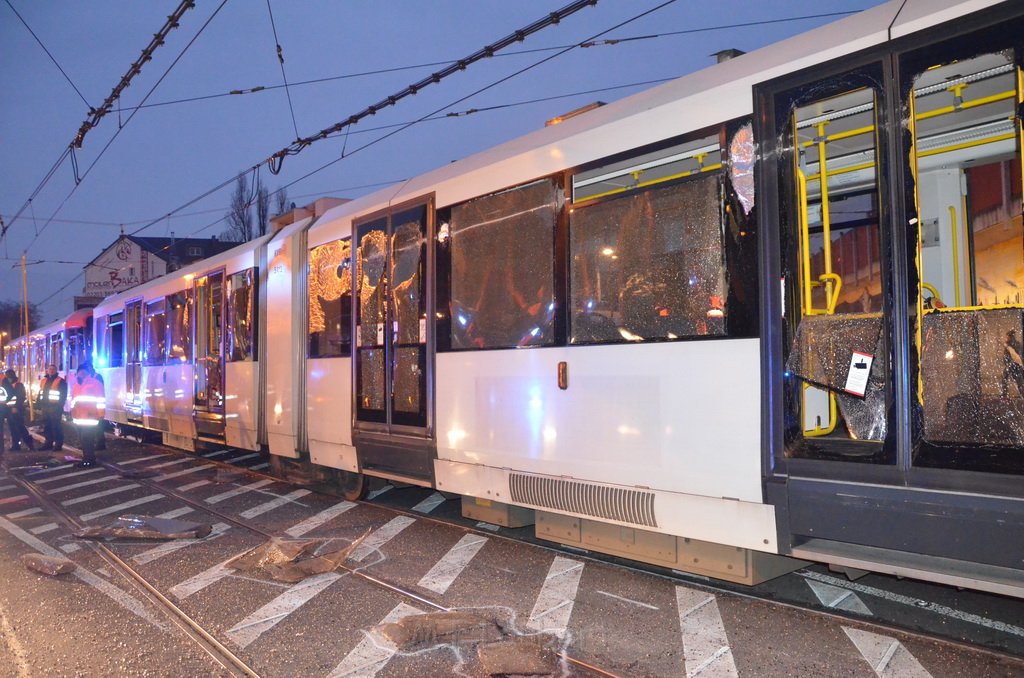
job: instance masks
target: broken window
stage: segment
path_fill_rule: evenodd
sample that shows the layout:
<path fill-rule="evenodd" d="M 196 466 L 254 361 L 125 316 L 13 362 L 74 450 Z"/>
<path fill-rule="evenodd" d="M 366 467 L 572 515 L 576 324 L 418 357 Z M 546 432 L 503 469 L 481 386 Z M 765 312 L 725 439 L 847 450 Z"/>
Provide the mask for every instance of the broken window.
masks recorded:
<path fill-rule="evenodd" d="M 351 247 L 350 238 L 333 241 L 311 249 L 309 255 L 309 272 L 308 287 L 309 309 L 308 334 L 308 354 L 310 358 L 349 356 L 351 351 L 351 306 L 352 302 Z"/>

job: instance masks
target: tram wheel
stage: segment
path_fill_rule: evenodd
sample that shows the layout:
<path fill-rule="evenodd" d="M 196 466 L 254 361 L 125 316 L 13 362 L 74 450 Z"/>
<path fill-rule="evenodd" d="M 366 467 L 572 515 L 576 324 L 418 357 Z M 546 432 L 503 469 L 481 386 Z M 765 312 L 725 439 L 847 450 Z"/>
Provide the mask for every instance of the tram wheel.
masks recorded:
<path fill-rule="evenodd" d="M 339 483 L 342 495 L 347 501 L 357 501 L 365 498 L 369 488 L 369 484 L 365 475 L 346 471 L 339 471 Z"/>

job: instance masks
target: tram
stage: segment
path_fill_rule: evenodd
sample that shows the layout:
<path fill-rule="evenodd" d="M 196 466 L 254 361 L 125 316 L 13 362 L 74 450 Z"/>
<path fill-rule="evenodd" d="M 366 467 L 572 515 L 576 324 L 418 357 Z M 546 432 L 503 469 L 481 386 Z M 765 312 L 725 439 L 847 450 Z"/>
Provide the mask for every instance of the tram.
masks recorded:
<path fill-rule="evenodd" d="M 30 397 L 34 400 L 37 395 L 40 382 L 45 374 L 46 366 L 52 364 L 56 366 L 61 377 L 66 378 L 75 372 L 79 366 L 91 358 L 93 330 L 91 308 L 74 312 L 65 318 L 37 328 L 28 334 L 8 342 L 4 348 L 5 369 L 14 369 L 23 383 L 27 385 Z"/>
<path fill-rule="evenodd" d="M 207 440 L 270 453 L 278 470 L 301 464 L 359 497 L 371 476 L 462 495 L 464 513 L 509 525 L 535 524 L 540 538 L 681 570 L 754 584 L 810 560 L 1024 597 L 1024 232 L 1021 187 L 1024 3 L 981 0 L 897 0 L 594 110 L 354 201 L 322 201 L 278 218 L 272 234 L 110 298 L 95 309 L 96 365 L 106 381 L 109 419 L 162 432 L 165 441 L 190 450 Z"/>

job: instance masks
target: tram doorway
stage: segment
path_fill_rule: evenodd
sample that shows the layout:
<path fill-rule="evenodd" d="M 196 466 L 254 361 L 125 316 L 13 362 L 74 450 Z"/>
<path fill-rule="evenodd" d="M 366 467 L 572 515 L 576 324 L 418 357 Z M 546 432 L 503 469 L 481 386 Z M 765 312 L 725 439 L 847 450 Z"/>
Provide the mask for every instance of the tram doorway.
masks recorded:
<path fill-rule="evenodd" d="M 433 229 L 433 204 L 421 202 L 390 209 L 355 225 L 357 244 L 354 287 L 356 291 L 354 383 L 356 404 L 354 434 L 361 470 L 371 474 L 430 483 L 433 478 L 433 460 L 436 456 L 432 426 L 433 323 L 428 321 L 435 305 L 431 297 L 433 268 L 428 255 Z"/>
<path fill-rule="evenodd" d="M 193 414 L 197 435 L 201 438 L 224 439 L 224 355 L 223 348 L 224 326 L 224 271 L 217 271 L 196 278 L 194 282 L 195 318 L 194 363 L 194 407 Z"/>

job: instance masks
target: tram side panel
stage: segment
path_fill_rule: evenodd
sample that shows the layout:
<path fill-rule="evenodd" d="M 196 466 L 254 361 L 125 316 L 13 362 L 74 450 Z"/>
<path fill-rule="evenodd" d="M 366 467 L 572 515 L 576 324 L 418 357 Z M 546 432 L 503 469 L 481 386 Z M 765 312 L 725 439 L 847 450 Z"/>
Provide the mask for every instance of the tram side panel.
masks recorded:
<path fill-rule="evenodd" d="M 258 322 L 259 262 L 264 243 L 257 243 L 252 249 L 242 252 L 226 265 L 226 322 L 223 355 L 225 375 L 225 441 L 229 446 L 251 450 L 260 450 L 258 430 L 259 414 L 259 371 L 261 367 L 256 327 Z"/>
<path fill-rule="evenodd" d="M 296 367 L 305 340 L 304 319 L 299 316 L 301 308 L 298 298 L 299 293 L 305 294 L 298 282 L 306 276 L 301 275 L 306 264 L 306 252 L 302 244 L 303 236 L 313 219 L 305 218 L 283 228 L 268 243 L 267 295 L 265 368 L 266 372 L 266 414 L 267 440 L 271 454 L 294 459 L 299 459 L 299 451 L 304 443 L 299 437 L 299 380 L 303 375 Z"/>
<path fill-rule="evenodd" d="M 359 465 L 352 437 L 352 319 L 351 222 L 348 218 L 331 221 L 329 214 L 324 217 L 324 225 L 311 232 L 308 253 L 308 281 L 304 292 L 307 296 L 308 321 L 303 330 L 307 359 L 305 375 L 307 431 L 310 459 L 315 464 L 358 473 Z"/>

